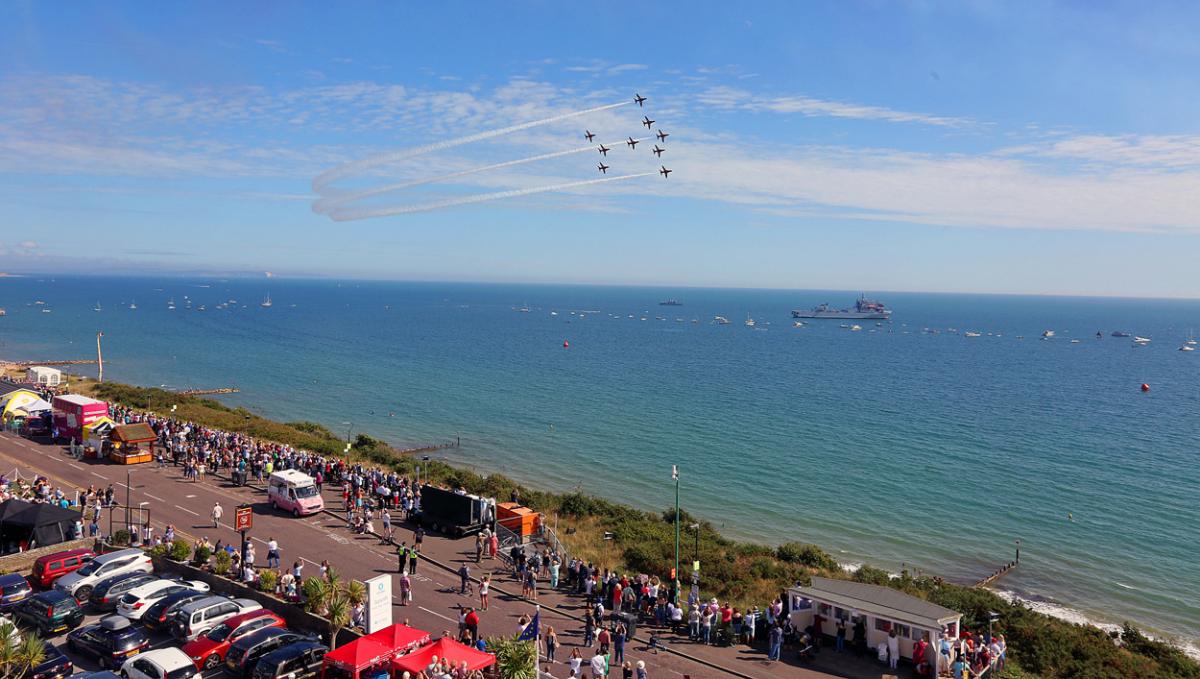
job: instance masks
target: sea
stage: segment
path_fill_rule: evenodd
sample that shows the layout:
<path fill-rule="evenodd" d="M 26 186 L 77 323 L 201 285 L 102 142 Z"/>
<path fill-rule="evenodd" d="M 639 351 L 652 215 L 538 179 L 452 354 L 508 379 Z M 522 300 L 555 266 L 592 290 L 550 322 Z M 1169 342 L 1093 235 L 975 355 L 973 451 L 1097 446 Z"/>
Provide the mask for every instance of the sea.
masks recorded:
<path fill-rule="evenodd" d="M 461 439 L 461 447 L 437 453 L 449 461 L 553 491 L 576 489 L 659 512 L 673 503 L 672 465 L 678 467 L 682 507 L 734 537 L 771 544 L 797 540 L 819 544 L 849 566 L 866 563 L 895 572 L 905 568 L 972 583 L 1012 560 L 1019 541 L 1021 565 L 997 584 L 999 590 L 1056 615 L 1109 626 L 1130 620 L 1158 635 L 1195 645 L 1200 626 L 1200 353 L 1179 350 L 1200 326 L 1200 301 L 952 294 L 878 293 L 893 312 L 890 322 L 811 320 L 796 328 L 789 310 L 818 305 L 853 306 L 855 291 L 713 289 L 302 280 L 29 276 L 0 278 L 0 357 L 11 360 L 94 359 L 97 332 L 102 332 L 106 379 L 175 389 L 237 387 L 240 393 L 216 398 L 274 419 L 319 421 L 340 435 L 367 433 L 404 448 Z M 1139 347 L 1123 331 L 1152 340 Z"/>

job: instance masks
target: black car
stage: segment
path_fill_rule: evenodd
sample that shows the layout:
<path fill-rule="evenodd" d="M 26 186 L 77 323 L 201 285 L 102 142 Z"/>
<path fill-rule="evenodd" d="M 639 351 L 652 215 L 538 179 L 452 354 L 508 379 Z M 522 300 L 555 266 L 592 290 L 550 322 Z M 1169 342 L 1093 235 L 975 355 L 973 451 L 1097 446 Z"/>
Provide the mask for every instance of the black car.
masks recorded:
<path fill-rule="evenodd" d="M 233 642 L 226 653 L 226 668 L 234 677 L 248 677 L 259 660 L 268 653 L 297 642 L 312 641 L 312 637 L 282 628 L 272 627 L 256 631 L 242 637 Z"/>
<path fill-rule="evenodd" d="M 141 652 L 149 646 L 149 639 L 140 629 L 133 627 L 128 619 L 115 615 L 103 618 L 99 623 L 80 628 L 68 635 L 67 645 L 70 650 L 85 655 L 95 657 L 102 668 L 119 668 L 126 659 Z"/>
<path fill-rule="evenodd" d="M 25 576 L 16 573 L 0 575 L 0 612 L 9 610 L 32 594 L 32 588 Z"/>
<path fill-rule="evenodd" d="M 74 671 L 73 663 L 63 652 L 49 642 L 44 642 L 44 658 L 42 662 L 28 670 L 25 676 L 29 679 L 59 679 L 72 675 Z"/>
<path fill-rule="evenodd" d="M 70 595 L 57 590 L 49 590 L 35 595 L 23 601 L 10 612 L 15 621 L 36 628 L 45 637 L 75 629 L 83 622 L 84 612 Z"/>
<path fill-rule="evenodd" d="M 315 674 L 322 666 L 325 655 L 328 651 L 327 647 L 317 642 L 303 641 L 280 648 L 262 657 L 256 665 L 251 675 L 251 679 L 282 679 L 290 674 L 295 679 L 300 679 Z"/>
<path fill-rule="evenodd" d="M 157 575 L 141 572 L 133 572 L 113 576 L 100 581 L 93 588 L 88 599 L 89 606 L 94 610 L 103 612 L 115 610 L 120 598 L 128 591 L 143 584 L 159 579 Z"/>
<path fill-rule="evenodd" d="M 189 590 L 168 595 L 152 604 L 143 615 L 141 622 L 148 630 L 153 631 L 170 628 L 170 615 L 186 604 L 210 595 L 210 593 Z"/>

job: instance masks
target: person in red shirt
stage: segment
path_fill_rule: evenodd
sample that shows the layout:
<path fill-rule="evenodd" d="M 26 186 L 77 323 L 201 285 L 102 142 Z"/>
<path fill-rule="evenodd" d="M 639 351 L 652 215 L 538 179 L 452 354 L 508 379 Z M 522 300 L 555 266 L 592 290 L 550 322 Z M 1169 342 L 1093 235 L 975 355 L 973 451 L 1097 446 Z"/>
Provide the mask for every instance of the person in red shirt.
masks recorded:
<path fill-rule="evenodd" d="M 612 596 L 611 609 L 615 611 L 621 610 L 621 604 L 622 586 L 619 582 L 613 585 Z"/>
<path fill-rule="evenodd" d="M 478 613 L 474 608 L 469 608 L 464 620 L 464 625 L 466 630 L 470 636 L 472 643 L 476 642 L 479 638 L 478 633 L 478 627 L 480 619 Z"/>

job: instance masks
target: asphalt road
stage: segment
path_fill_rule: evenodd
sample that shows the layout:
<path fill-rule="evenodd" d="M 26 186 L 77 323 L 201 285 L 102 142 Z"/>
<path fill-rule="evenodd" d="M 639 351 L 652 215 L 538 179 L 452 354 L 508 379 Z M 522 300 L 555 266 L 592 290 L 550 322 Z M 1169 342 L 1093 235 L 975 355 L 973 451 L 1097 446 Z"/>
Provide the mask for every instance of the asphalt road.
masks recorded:
<path fill-rule="evenodd" d="M 119 502 L 125 502 L 127 472 L 129 504 L 136 507 L 145 502 L 158 535 L 170 523 L 185 537 L 240 543 L 232 524 L 235 506 L 246 502 L 254 506 L 254 526 L 249 536 L 258 544 L 256 565 L 265 565 L 267 539 L 277 540 L 285 567 L 302 560 L 305 577 L 319 573 L 319 564 L 326 559 L 346 578 L 362 580 L 384 573 L 397 574 L 395 551 L 373 537 L 352 535 L 341 518 L 324 513 L 298 519 L 270 509 L 263 492 L 231 485 L 225 479 L 206 476 L 199 482 L 184 481 L 181 467 L 158 468 L 154 463 L 126 467 L 92 460 L 76 460 L 59 447 L 4 433 L 0 434 L 0 471 L 24 475 L 43 475 L 65 489 L 114 486 Z M 458 606 L 479 604 L 476 596 L 458 594 L 458 576 L 426 558 L 456 570 L 461 561 L 470 561 L 473 579 L 493 571 L 493 592 L 488 612 L 480 612 L 482 636 L 513 635 L 518 629 L 518 617 L 534 613 L 534 604 L 497 590 L 520 593 L 519 585 L 508 576 L 499 560 L 475 566 L 473 539 L 453 540 L 428 534 L 423 543 L 423 558 L 413 578 L 413 603 L 400 606 L 398 584 L 394 582 L 393 620 L 429 631 L 435 638 L 445 631 L 456 636 Z M 644 648 L 645 631 L 639 629 L 638 639 L 626 646 L 626 660 L 645 660 L 651 678 L 727 679 L 733 675 L 761 679 L 848 676 L 842 673 L 828 674 L 789 663 L 766 663 L 763 654 L 746 648 L 739 651 L 681 644 L 678 649 L 709 664 L 671 653 L 652 653 Z M 557 593 L 542 592 L 542 627 L 553 626 L 560 637 L 559 662 L 549 669 L 556 676 L 567 676 L 564 660 L 577 645 L 586 658 L 591 655 L 582 646 L 581 602 Z M 325 507 L 341 515 L 340 489 L 326 487 Z M 219 501 L 225 511 L 218 528 L 209 519 L 213 505 Z M 412 541 L 410 529 L 399 523 L 395 539 Z M 155 645 L 169 645 L 169 638 L 153 638 Z M 78 667 L 91 670 L 95 664 L 83 660 Z"/>

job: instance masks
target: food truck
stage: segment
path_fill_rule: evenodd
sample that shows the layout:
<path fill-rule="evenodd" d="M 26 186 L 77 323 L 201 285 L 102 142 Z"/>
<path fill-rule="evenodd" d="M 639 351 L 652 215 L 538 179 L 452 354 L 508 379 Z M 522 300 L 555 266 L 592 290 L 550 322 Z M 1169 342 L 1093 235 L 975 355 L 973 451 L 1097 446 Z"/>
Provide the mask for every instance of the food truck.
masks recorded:
<path fill-rule="evenodd" d="M 68 439 L 82 442 L 84 438 L 84 427 L 100 419 L 108 416 L 108 406 L 105 402 L 75 394 L 54 396 L 52 403 L 53 422 L 57 437 L 61 439 Z"/>

